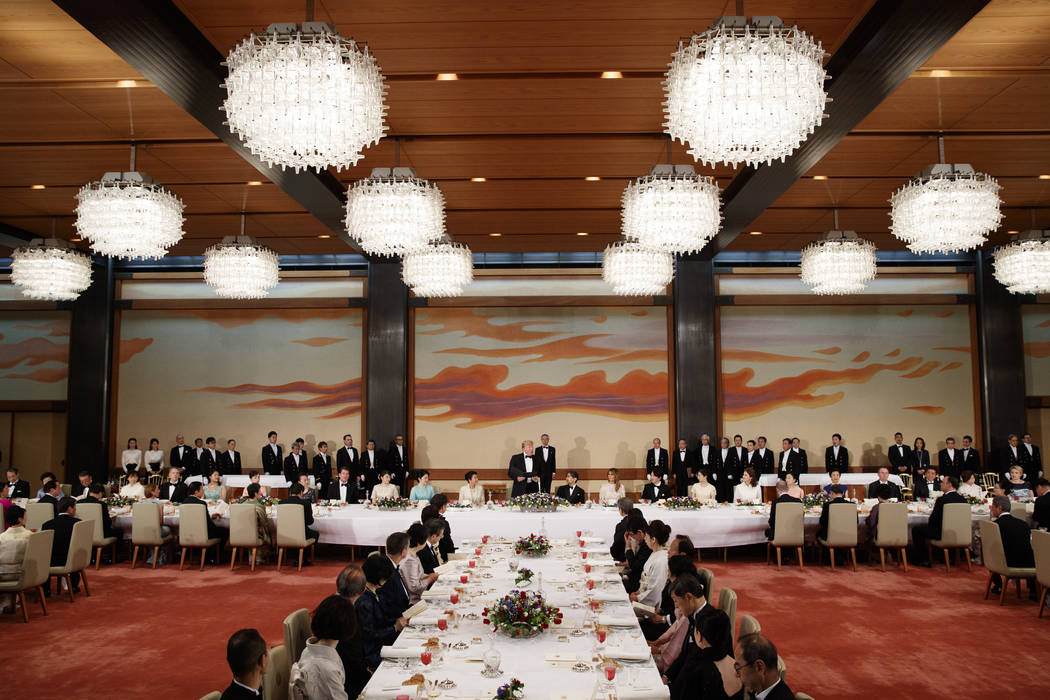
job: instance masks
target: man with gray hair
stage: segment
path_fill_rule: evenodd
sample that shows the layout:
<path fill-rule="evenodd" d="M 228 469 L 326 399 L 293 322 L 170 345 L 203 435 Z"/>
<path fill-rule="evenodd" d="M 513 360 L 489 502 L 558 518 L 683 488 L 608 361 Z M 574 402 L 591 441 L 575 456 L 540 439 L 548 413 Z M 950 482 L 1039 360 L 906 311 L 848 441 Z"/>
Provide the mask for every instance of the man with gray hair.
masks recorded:
<path fill-rule="evenodd" d="M 776 482 L 777 499 L 772 503 L 770 513 L 766 535 L 770 541 L 774 538 L 775 521 L 777 504 L 780 503 L 790 502 L 801 503 L 801 500 L 792 496 L 787 493 L 788 487 L 785 480 L 781 479 Z"/>
<path fill-rule="evenodd" d="M 765 700 L 793 700 L 795 695 L 781 678 L 778 669 L 778 651 L 770 640 L 757 633 L 743 636 L 739 639 L 736 647 L 734 667 L 743 685 L 753 697 Z"/>
<path fill-rule="evenodd" d="M 610 549 L 610 554 L 614 561 L 624 561 L 626 557 L 624 535 L 627 531 L 629 515 L 634 509 L 633 503 L 630 498 L 625 497 L 618 499 L 617 504 L 618 510 L 622 520 L 616 525 Z"/>
<path fill-rule="evenodd" d="M 358 698 L 371 676 L 364 659 L 361 626 L 356 624 L 356 610 L 355 613 L 354 634 L 339 641 L 336 650 L 344 667 L 344 689 L 349 698 Z M 354 564 L 349 564 L 337 576 L 336 585 L 338 595 L 353 603 L 361 596 L 365 589 L 366 580 L 362 568 Z"/>
<path fill-rule="evenodd" d="M 993 496 L 989 511 L 992 521 L 998 524 L 1006 561 L 1007 567 L 1035 567 L 1030 529 L 1026 522 L 1010 515 L 1011 503 L 1010 498 L 1004 495 Z M 999 574 L 993 574 L 991 578 L 992 592 L 997 594 L 1001 592 L 1002 581 Z M 1027 578 L 1027 584 L 1030 600 L 1036 600 L 1036 578 Z"/>

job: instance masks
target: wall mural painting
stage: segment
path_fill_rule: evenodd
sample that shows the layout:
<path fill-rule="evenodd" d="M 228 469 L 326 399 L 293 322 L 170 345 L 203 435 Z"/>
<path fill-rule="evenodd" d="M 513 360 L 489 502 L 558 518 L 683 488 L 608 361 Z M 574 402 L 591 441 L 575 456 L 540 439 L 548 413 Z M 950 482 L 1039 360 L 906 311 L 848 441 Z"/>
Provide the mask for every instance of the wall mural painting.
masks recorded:
<path fill-rule="evenodd" d="M 66 311 L 36 311 L 30 312 L 0 312 L 0 400 L 15 401 L 43 400 L 54 401 L 66 401 L 69 358 L 70 313 Z"/>
<path fill-rule="evenodd" d="M 723 429 L 726 435 L 742 434 L 746 439 L 765 434 L 773 448 L 779 451 L 782 437 L 799 436 L 812 465 L 822 465 L 824 451 L 833 432 L 839 432 L 850 451 L 853 466 L 875 467 L 887 463 L 886 449 L 899 429 L 909 445 L 917 435 L 923 437 L 931 451 L 942 448 L 945 437 L 975 434 L 973 368 L 968 308 L 961 306 L 752 307 L 732 306 L 721 308 L 721 338 Z"/>
<path fill-rule="evenodd" d="M 1050 395 L 1050 307 L 1035 305 L 1024 305 L 1022 309 L 1022 317 L 1026 386 L 1026 396 L 1043 396 Z"/>

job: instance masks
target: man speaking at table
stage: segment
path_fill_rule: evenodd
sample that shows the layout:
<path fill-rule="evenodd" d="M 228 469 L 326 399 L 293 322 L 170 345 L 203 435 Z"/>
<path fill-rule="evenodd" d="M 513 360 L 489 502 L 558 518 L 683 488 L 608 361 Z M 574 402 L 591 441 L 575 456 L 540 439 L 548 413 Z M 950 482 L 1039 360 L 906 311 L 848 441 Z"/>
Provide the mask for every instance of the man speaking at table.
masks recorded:
<path fill-rule="evenodd" d="M 538 492 L 540 488 L 540 477 L 538 465 L 533 464 L 537 461 L 534 455 L 534 446 L 531 440 L 522 441 L 522 452 L 511 457 L 508 470 L 508 476 L 513 482 L 511 496 L 512 497 Z"/>

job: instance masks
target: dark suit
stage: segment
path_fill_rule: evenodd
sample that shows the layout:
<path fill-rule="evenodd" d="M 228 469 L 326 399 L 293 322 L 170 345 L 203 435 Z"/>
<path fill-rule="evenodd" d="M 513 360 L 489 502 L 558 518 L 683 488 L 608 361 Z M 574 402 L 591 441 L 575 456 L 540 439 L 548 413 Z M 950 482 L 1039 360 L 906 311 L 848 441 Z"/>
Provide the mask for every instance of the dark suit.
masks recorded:
<path fill-rule="evenodd" d="M 965 498 L 955 491 L 948 491 L 937 499 L 927 524 L 917 526 L 912 529 L 913 544 L 916 550 L 917 562 L 922 563 L 929 563 L 926 541 L 940 539 L 942 535 L 943 517 L 944 506 L 953 503 L 966 503 Z"/>
<path fill-rule="evenodd" d="M 675 492 L 677 496 L 683 497 L 688 495 L 688 487 L 695 479 L 697 459 L 695 454 L 690 450 L 680 450 L 676 449 L 671 455 L 672 465 L 671 471 L 675 480 Z"/>
<path fill-rule="evenodd" d="M 715 453 L 719 448 L 712 445 L 707 445 L 707 454 L 705 463 L 704 444 L 699 444 L 695 451 L 696 459 L 696 469 L 707 468 L 709 473 L 713 473 L 714 467 Z"/>
<path fill-rule="evenodd" d="M 842 497 L 837 497 L 824 505 L 821 512 L 816 537 L 819 539 L 827 539 L 830 514 L 830 506 L 837 504 L 847 504 L 854 505 Z"/>
<path fill-rule="evenodd" d="M 670 490 L 664 483 L 654 484 L 650 481 L 645 486 L 641 494 L 641 498 L 651 501 L 655 501 L 672 497 Z"/>
<path fill-rule="evenodd" d="M 182 505 L 192 504 L 204 506 L 204 511 L 208 538 L 217 538 L 224 539 L 225 530 L 220 531 L 220 529 L 209 516 L 206 502 L 194 496 L 186 495 L 181 502 Z"/>
<path fill-rule="evenodd" d="M 205 447 L 200 447 L 200 455 L 197 451 L 198 448 L 194 447 L 191 451 L 192 463 L 188 473 L 191 475 L 203 475 L 203 466 L 202 461 L 204 458 Z"/>
<path fill-rule="evenodd" d="M 685 635 L 679 655 L 665 673 L 672 685 L 678 685 L 679 678 L 686 679 L 688 673 L 700 663 L 701 652 L 695 641 L 695 630 L 701 618 L 716 615 L 727 615 L 716 608 L 708 601 L 701 609 L 695 612 L 690 616 L 688 629 Z M 711 591 L 705 591 L 706 595 L 710 595 Z M 703 696 L 706 697 L 716 697 L 716 695 Z"/>
<path fill-rule="evenodd" d="M 766 474 L 773 474 L 776 470 L 776 464 L 773 451 L 768 447 L 756 449 L 753 454 L 750 466 L 754 468 L 757 475 Z"/>
<path fill-rule="evenodd" d="M 800 448 L 797 449 L 796 456 L 800 473 L 808 473 L 809 468 L 808 465 L 808 456 L 806 451 Z M 795 447 L 791 449 L 795 452 Z"/>
<path fill-rule="evenodd" d="M 109 537 L 114 536 L 113 528 L 108 506 L 93 496 L 89 495 L 80 502 L 85 503 L 93 503 L 101 506 L 101 515 L 103 526 L 103 537 Z"/>
<path fill-rule="evenodd" d="M 331 501 L 339 501 L 343 500 L 340 487 L 341 481 L 337 480 L 330 483 L 327 490 L 324 495 L 324 498 Z M 360 501 L 361 493 L 354 481 L 347 481 L 346 503 L 357 503 Z"/>
<path fill-rule="evenodd" d="M 634 592 L 638 590 L 640 586 L 640 580 L 646 563 L 652 552 L 648 546 L 643 541 L 635 552 L 628 547 L 625 551 L 625 559 L 628 565 L 623 575 L 625 587 L 628 593 Z"/>
<path fill-rule="evenodd" d="M 646 474 L 652 473 L 654 470 L 659 472 L 662 475 L 666 475 L 669 467 L 669 460 L 668 451 L 661 447 L 657 453 L 655 448 L 651 448 L 647 451 L 645 464 Z"/>
<path fill-rule="evenodd" d="M 240 452 L 228 450 L 219 455 L 219 467 L 223 475 L 238 475 L 242 473 L 242 466 Z"/>
<path fill-rule="evenodd" d="M 424 572 L 427 574 L 433 573 L 436 568 L 441 565 L 440 559 L 439 555 L 434 552 L 428 542 L 417 554 Z"/>
<path fill-rule="evenodd" d="M 29 498 L 30 494 L 30 485 L 28 481 L 21 479 L 17 479 L 14 483 L 8 482 L 8 499 L 23 498 Z"/>
<path fill-rule="evenodd" d="M 917 499 L 924 498 L 931 498 L 930 494 L 934 491 L 939 490 L 939 479 L 931 483 L 926 481 L 925 478 L 921 478 L 913 482 L 913 498 Z"/>
<path fill-rule="evenodd" d="M 999 528 L 1007 567 L 1035 567 L 1034 553 L 1031 542 L 1031 532 L 1026 522 L 1020 519 L 1012 517 L 1009 513 L 1003 513 L 995 521 Z M 1028 587 L 1030 595 L 1035 596 L 1035 578 L 1028 578 Z M 996 574 L 992 576 L 993 585 L 1002 586 L 1001 576 Z"/>
<path fill-rule="evenodd" d="M 898 446 L 895 443 L 888 448 L 888 456 L 892 473 L 900 474 L 913 472 L 912 456 L 910 447 L 904 444 Z"/>
<path fill-rule="evenodd" d="M 1013 448 L 1009 445 L 1004 446 L 1000 451 L 998 461 L 1000 478 L 1005 481 L 1009 481 L 1009 469 L 1014 466 L 1020 466 L 1025 474 L 1029 470 L 1031 457 L 1026 449 L 1022 444 L 1018 444 L 1015 457 Z"/>
<path fill-rule="evenodd" d="M 195 460 L 194 450 L 191 446 L 185 445 L 180 446 L 176 445 L 171 448 L 169 455 L 169 459 L 168 466 L 178 468 L 187 474 L 192 472 Z M 180 447 L 182 453 L 180 457 Z"/>
<path fill-rule="evenodd" d="M 444 532 L 438 544 L 440 555 L 446 563 L 449 559 L 449 555 L 457 550 L 451 535 L 451 527 L 444 515 L 439 514 L 435 516 L 441 521 L 444 527 Z"/>
<path fill-rule="evenodd" d="M 356 482 L 363 480 L 363 474 L 360 456 L 357 449 L 353 447 L 347 448 L 344 446 L 340 447 L 336 454 L 336 473 L 344 467 L 348 469 L 352 480 Z"/>
<path fill-rule="evenodd" d="M 1027 475 L 1028 480 L 1034 484 L 1038 479 L 1042 471 L 1041 453 L 1038 446 L 1031 444 L 1032 451 L 1029 457 L 1029 462 L 1031 469 Z M 1023 442 L 1019 444 L 1019 448 L 1027 452 L 1028 450 Z"/>
<path fill-rule="evenodd" d="M 583 504 L 586 500 L 586 492 L 578 485 L 569 486 L 568 484 L 558 487 L 556 495 L 560 498 L 563 498 L 571 504 Z"/>
<path fill-rule="evenodd" d="M 46 522 L 42 525 L 42 530 L 51 530 L 55 531 L 51 552 L 50 567 L 65 566 L 70 548 L 73 526 L 81 520 L 67 514 L 60 514 L 55 518 Z M 79 592 L 79 583 L 80 577 L 79 573 L 72 573 L 71 578 L 71 583 L 74 593 Z M 50 576 L 43 585 L 46 596 L 50 594 Z"/>
<path fill-rule="evenodd" d="M 359 635 L 362 641 L 364 661 L 368 667 L 374 671 L 381 661 L 380 654 L 381 647 L 385 645 L 391 645 L 398 636 L 394 623 L 404 609 L 398 611 L 397 617 L 391 617 L 386 614 L 385 608 L 380 598 L 367 588 L 354 603 L 359 627 Z"/>
<path fill-rule="evenodd" d="M 314 521 L 311 504 L 307 501 L 297 496 L 290 496 L 279 501 L 279 504 L 291 504 L 302 505 L 304 512 L 304 531 L 306 539 L 319 538 L 319 533 L 310 527 Z"/>
<path fill-rule="evenodd" d="M 372 675 L 367 666 L 364 656 L 364 640 L 359 625 L 355 623 L 356 630 L 352 636 L 341 639 L 337 645 L 336 650 L 343 664 L 344 670 L 344 690 L 349 698 L 358 698 Z M 356 607 L 354 614 L 356 622 Z"/>
<path fill-rule="evenodd" d="M 776 471 L 778 479 L 784 479 L 787 473 L 792 473 L 795 477 L 797 482 L 800 474 L 799 465 L 799 457 L 793 450 L 789 449 L 786 453 L 782 450 L 778 455 L 776 464 L 777 466 Z M 787 453 L 787 463 L 785 467 L 784 458 Z"/>
<path fill-rule="evenodd" d="M 260 700 L 262 696 L 261 692 L 254 692 L 232 681 L 231 684 L 225 689 L 220 697 L 220 700 Z"/>
<path fill-rule="evenodd" d="M 298 455 L 294 453 L 289 453 L 285 458 L 283 462 L 283 473 L 286 480 L 293 483 L 297 481 L 300 473 L 309 473 L 308 461 L 306 455 L 300 451 Z"/>
<path fill-rule="evenodd" d="M 922 450 L 912 450 L 911 455 L 911 473 L 917 476 L 917 472 L 920 470 L 924 470 L 931 466 L 929 451 L 924 449 Z"/>
<path fill-rule="evenodd" d="M 627 517 L 626 515 L 619 519 L 621 520 L 616 524 L 616 528 L 613 532 L 612 544 L 609 547 L 609 554 L 613 559 L 613 561 L 623 561 L 626 557 L 624 550 L 627 547 L 623 540 L 623 536 L 627 533 Z"/>
<path fill-rule="evenodd" d="M 795 694 L 789 687 L 784 680 L 780 679 L 770 693 L 766 696 L 766 700 L 794 700 Z"/>
<path fill-rule="evenodd" d="M 980 456 L 977 450 L 972 447 L 957 450 L 960 462 L 960 471 L 969 470 L 978 475 L 981 473 L 981 467 Z"/>
<path fill-rule="evenodd" d="M 717 461 L 717 479 L 715 483 L 718 500 L 722 502 L 729 502 L 733 500 L 733 494 L 735 486 L 740 483 L 740 475 L 743 470 L 745 463 L 746 450 L 742 447 L 738 450 L 735 446 L 730 446 L 723 461 L 720 447 L 716 455 Z"/>
<path fill-rule="evenodd" d="M 1050 490 L 1048 492 L 1036 498 L 1032 517 L 1036 528 L 1043 529 L 1050 529 Z"/>
<path fill-rule="evenodd" d="M 554 446 L 550 445 L 546 446 L 547 452 L 547 459 L 544 458 L 544 446 L 540 445 L 535 448 L 534 455 L 538 461 L 541 479 L 540 484 L 541 492 L 550 493 L 553 479 L 556 473 L 556 450 Z"/>
<path fill-rule="evenodd" d="M 406 444 L 401 447 L 403 454 L 398 452 L 398 446 L 392 440 L 385 454 L 385 468 L 391 472 L 392 478 L 392 482 L 398 484 L 403 492 L 406 492 L 408 477 L 411 470 L 407 446 Z"/>
<path fill-rule="evenodd" d="M 268 442 L 263 447 L 261 453 L 261 461 L 263 470 L 266 474 L 277 475 L 281 474 L 284 461 L 282 448 L 278 445 L 272 445 Z M 274 452 L 274 447 L 276 447 L 276 455 Z"/>
<path fill-rule="evenodd" d="M 508 477 L 513 481 L 511 498 L 539 491 L 540 485 L 539 481 L 533 481 L 533 477 L 540 477 L 538 460 L 534 455 L 532 459 L 532 472 L 527 471 L 525 453 L 518 453 L 511 457 L 508 469 Z M 526 477 L 525 481 L 518 481 L 518 477 Z"/>
<path fill-rule="evenodd" d="M 382 587 L 378 590 L 380 602 L 384 613 L 389 620 L 397 620 L 409 606 L 408 595 L 399 571 L 395 568 L 394 572 Z"/>
<path fill-rule="evenodd" d="M 168 500 L 174 502 L 182 502 L 185 497 L 187 492 L 187 486 L 181 480 L 173 485 L 169 480 L 161 484 L 158 496 L 160 500 Z"/>
<path fill-rule="evenodd" d="M 52 517 L 54 517 L 57 512 L 58 500 L 54 497 L 49 494 L 44 493 L 46 494 L 38 500 L 38 503 L 47 503 L 51 504 L 52 508 Z"/>
<path fill-rule="evenodd" d="M 319 453 L 312 458 L 312 468 L 315 484 L 321 489 L 321 493 L 325 489 L 332 478 L 332 460 L 331 455 Z"/>
<path fill-rule="evenodd" d="M 790 502 L 801 503 L 801 500 L 785 493 L 782 493 L 771 505 L 770 514 L 766 534 L 768 539 L 772 540 L 775 535 L 776 509 L 778 504 Z"/>
<path fill-rule="evenodd" d="M 836 458 L 834 454 L 834 446 L 828 446 L 825 451 L 825 464 L 826 472 L 830 474 L 831 470 L 837 470 L 844 474 L 849 471 L 849 453 L 845 446 L 840 444 L 838 448 L 838 457 Z"/>
<path fill-rule="evenodd" d="M 218 465 L 221 455 L 216 449 L 214 457 L 209 448 L 204 448 L 201 454 L 198 465 L 200 474 L 206 477 L 210 474 L 211 469 L 215 468 L 219 468 L 221 474 L 221 467 Z"/>
<path fill-rule="evenodd" d="M 902 498 L 900 487 L 896 484 L 889 480 L 885 483 L 890 487 L 891 494 L 887 497 L 891 499 L 895 498 L 899 500 Z M 880 483 L 879 480 L 875 480 L 868 485 L 866 489 L 866 498 L 875 498 L 876 494 L 874 488 Z"/>
<path fill-rule="evenodd" d="M 953 476 L 958 477 L 961 473 L 961 451 L 955 448 L 952 455 L 950 457 L 947 449 L 943 449 L 938 452 L 938 472 L 942 475 Z"/>

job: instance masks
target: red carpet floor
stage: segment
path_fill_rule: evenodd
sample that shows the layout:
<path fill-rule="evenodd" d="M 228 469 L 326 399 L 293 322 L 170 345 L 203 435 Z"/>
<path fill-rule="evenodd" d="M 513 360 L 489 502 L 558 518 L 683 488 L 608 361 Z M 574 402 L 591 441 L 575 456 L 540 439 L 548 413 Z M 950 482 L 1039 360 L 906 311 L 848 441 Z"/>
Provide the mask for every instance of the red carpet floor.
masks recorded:
<path fill-rule="evenodd" d="M 728 564 L 709 553 L 702 563 L 715 573 L 715 591 L 729 585 L 739 595 L 738 614 L 754 614 L 787 663 L 789 685 L 818 698 L 1005 698 L 1047 697 L 1045 670 L 1050 659 L 1050 615 L 1038 620 L 1035 604 L 1009 590 L 1005 607 L 982 599 L 986 574 L 982 567 L 945 573 L 944 568 L 879 571 L 862 563 L 858 570 L 787 566 L 781 572 L 759 560 L 755 550 L 731 552 Z M 176 566 L 131 571 L 127 562 L 88 573 L 93 596 L 70 602 L 53 594 L 46 619 L 33 599 L 30 625 L 13 615 L 0 616 L 0 643 L 4 660 L 0 691 L 5 698 L 197 698 L 230 682 L 224 658 L 226 638 L 239 627 L 256 627 L 271 644 L 281 644 L 284 615 L 300 607 L 312 608 L 331 591 L 348 550 L 325 547 L 314 566 L 298 571 L 265 566 L 253 574 L 243 567 L 232 573 L 225 567 L 179 572 Z"/>

